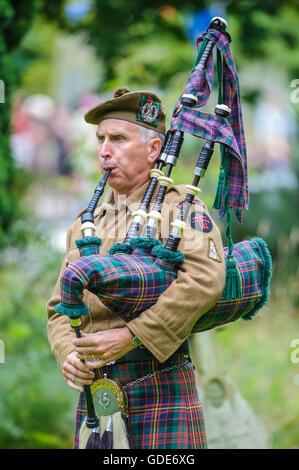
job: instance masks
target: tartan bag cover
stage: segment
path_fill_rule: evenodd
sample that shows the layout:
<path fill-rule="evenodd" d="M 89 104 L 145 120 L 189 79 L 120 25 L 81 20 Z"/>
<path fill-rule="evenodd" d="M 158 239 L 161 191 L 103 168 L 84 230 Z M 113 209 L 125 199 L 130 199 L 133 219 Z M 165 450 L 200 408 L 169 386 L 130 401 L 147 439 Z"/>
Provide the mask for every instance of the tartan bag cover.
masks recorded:
<path fill-rule="evenodd" d="M 100 369 L 95 369 L 95 380 L 103 377 L 105 373 L 109 378 L 118 380 L 125 389 L 128 397 L 128 407 L 129 415 L 127 425 L 131 449 L 202 449 L 207 448 L 207 440 L 203 412 L 198 394 L 193 365 L 181 355 L 178 355 L 175 362 L 169 361 L 162 364 L 155 360 L 150 360 L 107 365 Z M 79 431 L 86 414 L 84 394 L 80 393 L 76 416 L 76 423 L 74 441 L 74 448 L 79 448 Z M 173 365 L 178 366 L 159 374 L 159 371 Z M 133 387 L 126 387 L 127 383 L 138 381 Z M 139 381 L 142 377 L 146 379 Z"/>
<path fill-rule="evenodd" d="M 237 218 L 241 223 L 243 210 L 248 208 L 249 194 L 248 189 L 247 166 L 246 147 L 238 76 L 228 38 L 224 33 L 211 28 L 208 32 L 202 34 L 197 40 L 197 48 L 205 38 L 212 41 L 223 57 L 223 91 L 222 102 L 231 108 L 231 113 L 228 119 L 202 112 L 197 109 L 182 106 L 181 99 L 184 94 L 193 94 L 199 99 L 196 108 L 204 105 L 210 95 L 213 83 L 213 57 L 211 53 L 205 70 L 198 70 L 194 69 L 176 105 L 171 122 L 171 128 L 183 131 L 199 137 L 217 142 L 227 146 L 228 154 L 227 168 L 229 184 L 228 201 L 229 207 L 234 209 Z M 225 215 L 225 202 L 223 199 L 220 209 L 220 216 Z"/>
<path fill-rule="evenodd" d="M 88 308 L 83 299 L 84 288 L 98 296 L 105 305 L 127 322 L 133 319 L 143 311 L 153 306 L 161 295 L 177 276 L 177 265 L 152 255 L 151 248 L 137 247 L 137 240 L 134 240 L 134 252 L 130 255 L 123 254 L 107 255 L 96 254 L 84 256 L 77 260 L 70 263 L 66 269 L 61 281 L 61 302 L 55 307 L 55 311 L 75 318 L 88 313 Z M 192 333 L 203 331 L 237 320 L 238 318 L 251 319 L 268 300 L 271 271 L 271 257 L 265 242 L 257 237 L 249 241 L 245 241 L 235 244 L 233 252 L 241 282 L 242 290 L 242 297 L 232 300 L 225 300 L 223 295 L 211 309 L 202 315 L 193 328 Z M 162 243 L 157 240 L 152 252 Z M 224 252 L 228 252 L 227 247 Z"/>
<path fill-rule="evenodd" d="M 249 241 L 243 241 L 234 245 L 233 254 L 237 265 L 238 271 L 241 281 L 242 290 L 241 297 L 233 300 L 225 300 L 223 294 L 211 309 L 201 316 L 192 329 L 192 333 L 198 333 L 236 320 L 240 318 L 244 320 L 251 320 L 268 300 L 270 287 L 271 267 L 271 257 L 266 244 L 262 239 L 256 237 Z M 225 257 L 228 252 L 228 248 L 224 248 Z"/>
<path fill-rule="evenodd" d="M 85 256 L 68 264 L 61 281 L 61 302 L 54 308 L 57 313 L 67 314 L 72 319 L 88 313 L 88 308 L 84 302 L 83 291 L 87 289 L 99 297 L 103 303 L 115 313 L 119 315 L 126 321 L 130 321 L 143 311 L 151 307 L 158 299 L 161 294 L 172 282 L 177 277 L 175 265 L 156 259 L 151 253 L 150 249 L 136 248 L 133 254 L 129 255 L 125 254 L 104 255 L 92 254 Z"/>

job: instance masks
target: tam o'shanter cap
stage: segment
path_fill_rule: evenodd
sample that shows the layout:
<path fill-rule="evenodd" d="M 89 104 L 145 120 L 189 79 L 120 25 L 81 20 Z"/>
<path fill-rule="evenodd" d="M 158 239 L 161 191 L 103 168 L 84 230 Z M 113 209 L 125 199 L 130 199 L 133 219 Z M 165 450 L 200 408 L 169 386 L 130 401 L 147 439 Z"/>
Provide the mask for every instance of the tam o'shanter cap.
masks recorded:
<path fill-rule="evenodd" d="M 165 134 L 166 130 L 166 119 L 165 110 L 159 97 L 154 93 L 144 90 L 132 92 L 127 88 L 119 88 L 114 93 L 114 98 L 104 102 L 93 108 L 85 114 L 85 121 L 91 124 L 98 124 L 105 119 L 118 119 L 128 121 L 156 131 Z"/>

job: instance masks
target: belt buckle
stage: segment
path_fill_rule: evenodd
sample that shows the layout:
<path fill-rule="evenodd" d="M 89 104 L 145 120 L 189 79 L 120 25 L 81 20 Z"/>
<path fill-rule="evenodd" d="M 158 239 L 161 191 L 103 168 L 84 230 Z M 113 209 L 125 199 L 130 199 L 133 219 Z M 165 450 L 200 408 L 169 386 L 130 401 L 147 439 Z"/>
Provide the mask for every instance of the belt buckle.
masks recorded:
<path fill-rule="evenodd" d="M 124 416 L 128 418 L 128 402 L 127 395 L 125 391 L 119 382 L 111 379 L 107 378 L 107 374 L 104 374 L 104 378 L 99 379 L 94 382 L 90 387 L 93 396 L 94 406 L 96 413 L 101 416 L 106 416 L 111 415 L 120 410 L 121 410 Z"/>

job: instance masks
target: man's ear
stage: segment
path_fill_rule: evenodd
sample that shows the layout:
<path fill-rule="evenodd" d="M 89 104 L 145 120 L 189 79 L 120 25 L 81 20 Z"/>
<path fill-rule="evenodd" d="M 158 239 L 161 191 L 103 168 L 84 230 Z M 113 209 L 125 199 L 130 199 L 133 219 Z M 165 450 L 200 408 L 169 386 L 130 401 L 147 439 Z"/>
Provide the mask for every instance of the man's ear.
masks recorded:
<path fill-rule="evenodd" d="M 148 145 L 149 146 L 148 159 L 149 163 L 153 164 L 155 162 L 159 155 L 162 147 L 162 143 L 160 139 L 158 138 L 154 138 L 149 140 Z"/>

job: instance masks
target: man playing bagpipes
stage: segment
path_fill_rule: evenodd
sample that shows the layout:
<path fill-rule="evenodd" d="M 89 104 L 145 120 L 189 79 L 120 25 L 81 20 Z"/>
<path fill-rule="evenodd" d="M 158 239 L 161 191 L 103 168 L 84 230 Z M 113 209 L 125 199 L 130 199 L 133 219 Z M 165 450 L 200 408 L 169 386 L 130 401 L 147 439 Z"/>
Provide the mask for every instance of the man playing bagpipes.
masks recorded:
<path fill-rule="evenodd" d="M 198 59 L 183 93 L 175 106 L 170 129 L 165 136 L 165 112 L 159 97 L 148 91 L 131 92 L 127 89 L 117 89 L 113 98 L 90 110 L 85 117 L 87 122 L 97 125 L 98 151 L 101 171 L 105 173 L 88 208 L 81 213 L 68 231 L 66 254 L 54 292 L 48 303 L 48 332 L 50 345 L 65 379 L 70 387 L 80 392 L 76 423 L 75 448 L 97 448 L 190 449 L 207 447 L 203 414 L 196 387 L 194 371 L 189 352 L 188 339 L 190 335 L 240 318 L 251 319 L 267 300 L 270 265 L 267 249 L 263 241 L 256 239 L 233 245 L 230 233 L 230 207 L 234 208 L 239 219 L 248 200 L 245 146 L 238 83 L 229 45 L 230 38 L 221 19 L 213 19 L 208 32 L 200 38 Z M 205 205 L 198 197 L 198 183 L 206 170 L 216 142 L 221 143 L 221 172 L 214 206 L 227 216 L 228 248 L 223 249 L 220 232 Z M 170 172 L 179 155 L 185 131 L 206 139 L 195 167 L 193 184 L 175 186 L 170 177 Z M 195 109 L 206 102 L 211 90 L 213 73 L 211 51 L 216 44 L 219 93 L 215 114 L 205 114 Z M 104 201 L 96 205 L 107 181 L 111 188 Z"/>
<path fill-rule="evenodd" d="M 82 393 L 82 384 L 91 384 L 94 379 L 105 374 L 109 377 L 118 379 L 124 385 L 150 375 L 150 377 L 127 389 L 131 448 L 203 448 L 206 444 L 203 415 L 196 389 L 193 367 L 189 359 L 187 339 L 197 318 L 215 302 L 223 291 L 225 278 L 225 267 L 221 237 L 217 226 L 203 203 L 196 198 L 190 217 L 191 222 L 180 248 L 185 254 L 184 268 L 178 273 L 178 278 L 159 299 L 154 307 L 145 311 L 137 318 L 126 324 L 101 303 L 93 294 L 86 292 L 86 299 L 91 313 L 83 319 L 82 339 L 75 339 L 67 318 L 54 312 L 53 308 L 60 300 L 60 279 L 48 305 L 49 325 L 49 340 L 65 379 L 70 387 Z M 114 99 L 104 103 L 85 118 L 97 124 L 98 152 L 101 170 L 112 169 L 108 181 L 110 188 L 105 201 L 96 209 L 95 216 L 96 233 L 102 238 L 101 253 L 105 254 L 114 242 L 122 242 L 133 210 L 137 207 L 145 190 L 151 169 L 160 152 L 165 131 L 165 115 L 159 98 L 152 93 L 145 91 L 120 94 L 126 90 L 118 90 Z M 183 201 L 186 194 L 185 185 L 169 187 L 166 195 L 161 224 L 161 240 L 165 242 L 170 230 L 170 209 L 174 212 Z M 81 221 L 79 216 L 68 232 L 67 243 L 67 252 L 61 271 L 60 278 L 67 263 L 79 257 L 75 242 L 80 236 Z M 158 109 L 157 122 L 152 122 L 140 113 L 140 105 L 143 101 Z M 209 257 L 210 243 L 211 239 L 217 251 L 217 258 Z M 78 419 L 82 418 L 84 411 L 81 399 L 78 411 Z M 133 342 L 134 335 L 141 340 L 143 347 L 137 347 Z M 78 445 L 78 424 L 75 445 Z M 86 359 L 85 365 L 80 359 Z M 113 365 L 105 365 L 114 361 Z"/>

